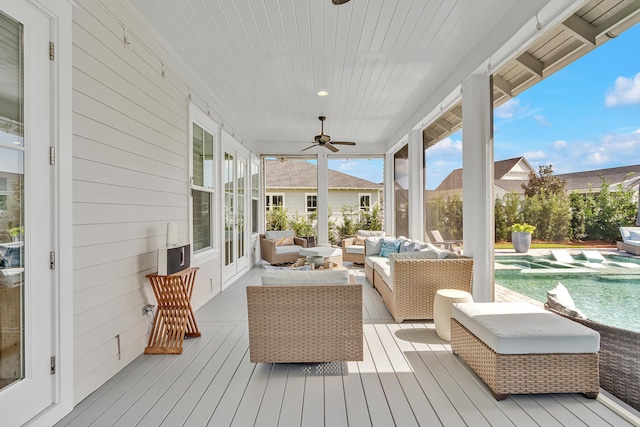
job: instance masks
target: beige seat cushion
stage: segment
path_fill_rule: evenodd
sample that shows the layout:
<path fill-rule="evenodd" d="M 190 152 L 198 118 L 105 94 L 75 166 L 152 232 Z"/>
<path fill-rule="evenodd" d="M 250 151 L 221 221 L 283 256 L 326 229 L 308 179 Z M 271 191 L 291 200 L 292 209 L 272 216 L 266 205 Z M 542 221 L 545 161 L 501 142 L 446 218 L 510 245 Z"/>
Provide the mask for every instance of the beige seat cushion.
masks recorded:
<path fill-rule="evenodd" d="M 287 285 L 311 285 L 334 284 L 349 284 L 349 274 L 348 270 L 337 270 L 316 271 L 284 270 L 277 270 L 273 271 L 269 270 L 263 272 L 261 277 L 262 285 L 276 286 Z"/>

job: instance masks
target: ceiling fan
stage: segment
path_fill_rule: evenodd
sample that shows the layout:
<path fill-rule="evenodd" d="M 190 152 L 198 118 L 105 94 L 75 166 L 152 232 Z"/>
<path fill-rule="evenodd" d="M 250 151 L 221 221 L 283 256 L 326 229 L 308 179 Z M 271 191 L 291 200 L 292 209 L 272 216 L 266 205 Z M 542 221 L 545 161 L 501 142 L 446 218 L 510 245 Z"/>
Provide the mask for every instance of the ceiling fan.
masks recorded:
<path fill-rule="evenodd" d="M 349 145 L 353 146 L 357 143 L 346 141 L 331 141 L 331 137 L 323 132 L 323 124 L 326 119 L 326 116 L 319 116 L 318 118 L 321 122 L 321 133 L 315 136 L 312 145 L 300 151 L 305 151 L 314 147 L 319 146 L 325 147 L 333 152 L 337 152 L 340 150 L 333 145 Z"/>

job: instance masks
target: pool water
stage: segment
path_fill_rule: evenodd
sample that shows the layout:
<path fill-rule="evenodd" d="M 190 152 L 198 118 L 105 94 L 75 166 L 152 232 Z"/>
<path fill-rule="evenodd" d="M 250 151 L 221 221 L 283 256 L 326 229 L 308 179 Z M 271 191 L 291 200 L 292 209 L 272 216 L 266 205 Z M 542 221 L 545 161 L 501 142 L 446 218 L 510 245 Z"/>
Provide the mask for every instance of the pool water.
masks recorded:
<path fill-rule="evenodd" d="M 557 265 L 551 260 L 543 258 L 525 257 L 498 257 L 496 263 L 524 268 L 523 272 L 517 269 L 495 270 L 495 283 L 541 302 L 546 302 L 546 292 L 555 287 L 558 282 L 563 283 L 570 293 L 576 305 L 589 319 L 605 324 L 629 330 L 640 331 L 640 269 L 622 268 L 613 266 L 586 272 L 578 267 L 574 273 L 571 268 L 558 272 Z M 622 257 L 607 257 L 607 261 L 620 261 L 640 264 L 638 260 Z M 544 269 L 547 264 L 552 270 L 552 274 L 535 274 L 532 269 Z"/>

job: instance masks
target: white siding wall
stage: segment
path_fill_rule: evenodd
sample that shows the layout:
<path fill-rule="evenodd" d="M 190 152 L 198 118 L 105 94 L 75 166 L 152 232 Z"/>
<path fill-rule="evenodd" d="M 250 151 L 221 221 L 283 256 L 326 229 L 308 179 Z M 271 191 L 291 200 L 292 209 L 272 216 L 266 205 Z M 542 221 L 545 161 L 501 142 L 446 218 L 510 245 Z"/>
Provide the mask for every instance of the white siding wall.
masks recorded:
<path fill-rule="evenodd" d="M 379 192 L 372 190 L 332 190 L 330 189 L 328 193 L 328 200 L 333 214 L 332 217 L 335 220 L 341 220 L 342 216 L 341 210 L 342 206 L 354 206 L 359 207 L 359 194 L 371 194 L 371 205 L 379 202 Z M 299 190 L 268 189 L 266 193 L 285 194 L 285 208 L 288 208 L 289 215 L 293 216 L 297 212 L 300 214 L 306 214 L 306 194 L 316 194 L 315 189 Z"/>
<path fill-rule="evenodd" d="M 156 249 L 165 243 L 166 222 L 178 222 L 180 243 L 189 242 L 188 151 L 189 138 L 188 87 L 172 75 L 162 78 L 159 59 L 135 39 L 128 48 L 123 42 L 124 31 L 121 21 L 129 22 L 132 33 L 153 43 L 154 39 L 141 28 L 135 26 L 135 19 L 114 2 L 109 13 L 95 1 L 82 0 L 73 12 L 73 200 L 74 280 L 74 399 L 76 404 L 142 353 L 147 343 L 152 318 L 142 316 L 141 308 L 148 303 L 157 304 L 145 275 L 156 270 Z M 193 305 L 199 306 L 220 290 L 219 259 L 200 265 Z M 121 359 L 117 359 L 116 335 L 120 335 Z"/>

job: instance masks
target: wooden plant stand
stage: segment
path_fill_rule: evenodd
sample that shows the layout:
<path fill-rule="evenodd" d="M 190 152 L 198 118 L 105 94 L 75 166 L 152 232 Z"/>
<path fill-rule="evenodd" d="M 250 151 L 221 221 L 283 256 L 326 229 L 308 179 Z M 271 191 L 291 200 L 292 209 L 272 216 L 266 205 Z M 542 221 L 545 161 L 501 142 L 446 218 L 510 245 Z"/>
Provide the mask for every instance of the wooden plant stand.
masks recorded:
<path fill-rule="evenodd" d="M 168 276 L 160 276 L 155 273 L 148 275 L 155 296 L 158 304 L 158 310 L 154 318 L 148 344 L 144 351 L 145 354 L 181 354 L 184 337 L 197 337 L 202 336 L 197 326 L 190 302 L 196 277 L 197 267 L 192 267 Z"/>

